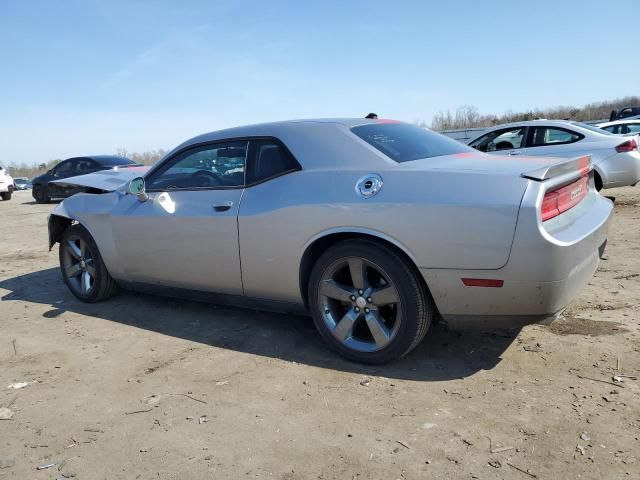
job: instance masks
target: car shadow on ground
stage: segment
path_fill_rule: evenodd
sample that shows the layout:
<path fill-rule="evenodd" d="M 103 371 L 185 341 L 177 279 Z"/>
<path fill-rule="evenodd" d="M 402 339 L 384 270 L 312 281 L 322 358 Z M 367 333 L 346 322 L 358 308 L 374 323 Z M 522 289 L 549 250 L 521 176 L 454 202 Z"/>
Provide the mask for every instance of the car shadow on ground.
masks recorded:
<path fill-rule="evenodd" d="M 22 200 L 21 205 L 40 205 L 38 202 L 32 199 L 32 200 L 27 201 L 23 201 Z M 48 204 L 52 205 L 56 205 L 60 203 L 61 203 L 62 200 L 52 200 L 48 202 L 45 203 L 47 204 L 41 204 L 44 205 Z"/>
<path fill-rule="evenodd" d="M 433 324 L 423 343 L 404 358 L 389 365 L 372 367 L 346 361 L 325 346 L 316 330 L 310 317 L 263 312 L 129 292 L 125 292 L 107 301 L 94 304 L 83 303 L 72 296 L 62 281 L 58 267 L 0 280 L 0 288 L 9 291 L 1 297 L 2 301 L 22 301 L 51 306 L 44 316 L 53 319 L 68 311 L 221 348 L 325 368 L 383 377 L 421 381 L 438 381 L 464 378 L 483 370 L 493 369 L 500 361 L 501 356 L 518 335 L 519 329 L 487 332 L 479 330 L 449 331 L 443 324 Z"/>

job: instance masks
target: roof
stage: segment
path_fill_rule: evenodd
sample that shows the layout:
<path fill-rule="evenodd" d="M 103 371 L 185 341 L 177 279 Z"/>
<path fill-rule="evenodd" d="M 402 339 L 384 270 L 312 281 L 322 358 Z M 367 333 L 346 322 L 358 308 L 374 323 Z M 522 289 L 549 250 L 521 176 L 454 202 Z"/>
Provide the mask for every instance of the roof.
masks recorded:
<path fill-rule="evenodd" d="M 129 163 L 133 164 L 134 162 L 130 159 L 125 157 L 114 155 L 84 155 L 82 156 L 71 157 L 66 160 L 77 159 L 90 159 L 104 165 L 108 165 L 114 163 L 118 164 Z"/>
<path fill-rule="evenodd" d="M 575 126 L 574 121 L 569 120 L 547 119 L 538 119 L 534 120 L 531 120 L 515 122 L 497 125 L 491 127 L 487 127 L 486 130 L 492 130 L 496 128 L 507 128 L 513 126 L 524 126 L 547 125 L 566 126 L 567 124 L 571 124 Z"/>
<path fill-rule="evenodd" d="M 625 118 L 627 119 L 622 119 L 614 121 L 600 123 L 595 126 L 599 127 L 603 127 L 619 125 L 626 124 L 640 124 L 640 119 L 633 119 Z"/>
<path fill-rule="evenodd" d="M 320 119 L 304 119 L 264 123 L 230 128 L 199 135 L 184 142 L 167 154 L 165 158 L 184 148 L 202 143 L 236 138 L 251 137 L 273 137 L 282 141 L 299 161 L 304 158 L 304 168 L 325 168 L 334 165 L 340 165 L 344 168 L 366 164 L 365 157 L 369 157 L 369 162 L 376 161 L 382 164 L 395 163 L 380 152 L 351 135 L 347 135 L 348 130 L 355 126 L 369 124 L 395 122 L 395 120 L 355 118 L 322 118 Z M 154 168 L 161 164 L 161 160 Z"/>
<path fill-rule="evenodd" d="M 245 136 L 268 135 L 266 132 L 274 132 L 269 135 L 276 136 L 280 132 L 314 124 L 337 125 L 349 128 L 359 125 L 371 123 L 380 123 L 387 122 L 390 120 L 378 119 L 352 118 L 320 118 L 316 119 L 301 119 L 261 123 L 229 128 L 202 134 L 184 142 L 182 146 L 225 138 L 241 137 Z"/>
<path fill-rule="evenodd" d="M 605 131 L 599 132 L 597 130 L 596 125 L 583 124 L 580 122 L 573 120 L 562 120 L 552 119 L 548 120 L 544 119 L 523 121 L 497 125 L 487 128 L 472 138 L 469 143 L 473 142 L 481 136 L 494 131 L 513 127 L 540 126 L 552 126 L 570 128 L 574 130 L 579 129 L 582 134 L 590 137 L 602 135 L 609 135 L 609 133 Z"/>

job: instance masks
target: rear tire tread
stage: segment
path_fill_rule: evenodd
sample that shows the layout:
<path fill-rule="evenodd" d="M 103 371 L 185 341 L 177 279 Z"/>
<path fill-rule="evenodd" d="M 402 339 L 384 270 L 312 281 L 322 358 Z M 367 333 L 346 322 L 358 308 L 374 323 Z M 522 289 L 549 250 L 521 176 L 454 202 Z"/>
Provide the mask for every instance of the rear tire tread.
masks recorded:
<path fill-rule="evenodd" d="M 41 185 L 40 185 L 33 187 L 33 196 L 37 203 L 44 204 L 50 203 L 51 202 L 51 198 L 47 193 L 45 187 Z"/>

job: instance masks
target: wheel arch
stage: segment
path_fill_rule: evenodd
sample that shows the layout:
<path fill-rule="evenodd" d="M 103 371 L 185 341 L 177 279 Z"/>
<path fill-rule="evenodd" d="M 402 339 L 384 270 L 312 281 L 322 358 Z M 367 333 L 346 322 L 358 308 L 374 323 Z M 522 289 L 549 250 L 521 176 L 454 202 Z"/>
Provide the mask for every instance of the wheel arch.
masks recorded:
<path fill-rule="evenodd" d="M 596 167 L 593 168 L 594 174 L 594 184 L 596 188 L 597 191 L 599 191 L 603 188 L 605 183 L 607 182 L 607 178 L 603 175 L 603 171 L 600 169 Z"/>
<path fill-rule="evenodd" d="M 49 215 L 48 222 L 49 250 L 50 251 L 52 250 L 53 246 L 61 240 L 64 233 L 73 223 L 73 219 L 63 215 L 53 213 Z"/>
<path fill-rule="evenodd" d="M 420 273 L 414 257 L 408 248 L 396 240 L 386 235 L 376 231 L 367 229 L 352 228 L 350 229 L 335 229 L 321 233 L 312 238 L 306 245 L 300 262 L 299 273 L 299 282 L 300 294 L 306 308 L 308 308 L 308 284 L 313 266 L 322 253 L 337 243 L 347 240 L 368 240 L 379 245 L 384 246 L 393 250 L 405 259 L 410 267 L 414 270 L 429 295 L 431 294 L 425 280 Z"/>

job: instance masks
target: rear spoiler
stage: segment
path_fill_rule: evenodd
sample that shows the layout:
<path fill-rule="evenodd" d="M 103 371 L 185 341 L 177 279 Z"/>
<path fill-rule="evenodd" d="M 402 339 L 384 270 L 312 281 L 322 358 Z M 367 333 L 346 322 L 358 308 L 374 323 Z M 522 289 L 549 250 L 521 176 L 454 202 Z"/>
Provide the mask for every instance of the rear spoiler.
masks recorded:
<path fill-rule="evenodd" d="M 542 181 L 565 174 L 573 172 L 578 173 L 581 177 L 591 171 L 592 167 L 590 154 L 560 162 L 556 164 L 520 174 L 522 177 L 534 180 Z"/>

